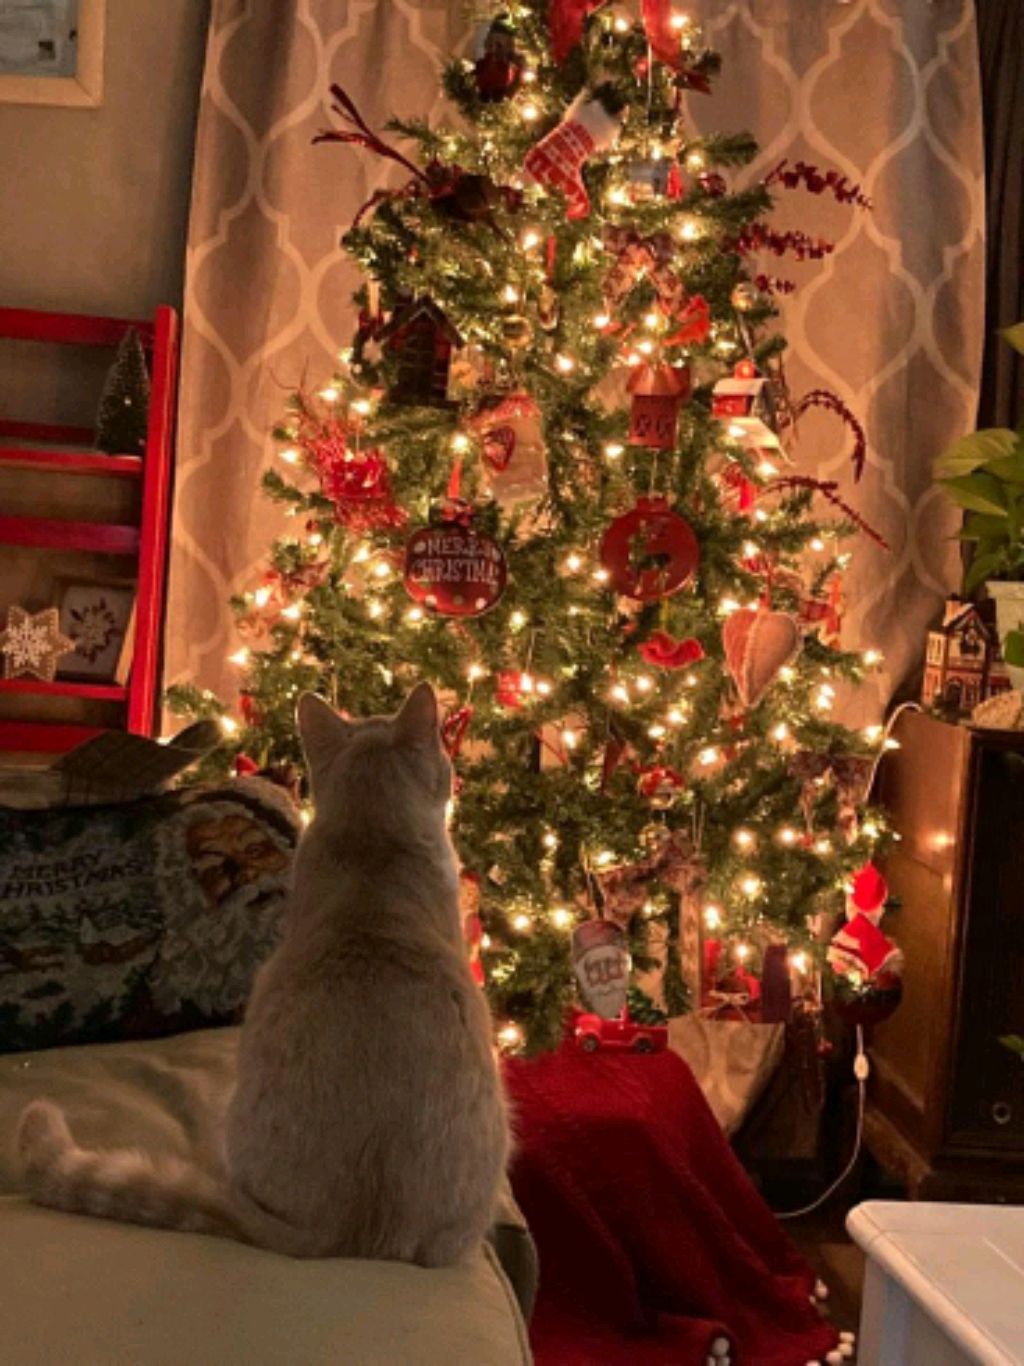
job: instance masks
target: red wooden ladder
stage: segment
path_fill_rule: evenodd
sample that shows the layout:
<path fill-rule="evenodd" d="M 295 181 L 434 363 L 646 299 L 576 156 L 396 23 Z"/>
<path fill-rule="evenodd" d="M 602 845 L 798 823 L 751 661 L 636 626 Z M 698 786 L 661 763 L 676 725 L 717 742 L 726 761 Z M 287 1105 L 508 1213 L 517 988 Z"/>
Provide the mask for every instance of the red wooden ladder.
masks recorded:
<path fill-rule="evenodd" d="M 93 429 L 0 418 L 0 464 L 53 473 L 141 480 L 141 510 L 139 524 L 124 525 L 31 516 L 0 515 L 0 544 L 132 556 L 137 560 L 134 645 L 127 685 L 62 681 L 46 682 L 30 678 L 0 679 L 0 692 L 69 697 L 126 703 L 126 730 L 143 735 L 153 734 L 157 710 L 168 547 L 179 326 L 177 314 L 170 306 L 158 306 L 152 322 L 0 308 L 0 338 L 115 349 L 128 328 L 135 328 L 149 356 L 151 389 L 145 454 L 112 456 L 78 448 L 92 446 Z M 0 751 L 64 752 L 97 733 L 98 727 L 33 721 L 0 720 Z"/>

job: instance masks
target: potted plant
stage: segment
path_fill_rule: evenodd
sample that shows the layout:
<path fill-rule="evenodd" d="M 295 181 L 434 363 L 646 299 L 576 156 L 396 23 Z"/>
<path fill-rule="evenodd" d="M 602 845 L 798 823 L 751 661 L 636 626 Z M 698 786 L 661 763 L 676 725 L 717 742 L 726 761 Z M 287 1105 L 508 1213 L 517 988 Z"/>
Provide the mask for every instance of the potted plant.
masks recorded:
<path fill-rule="evenodd" d="M 996 621 L 1004 657 L 1014 688 L 1024 688 L 1024 421 L 1016 431 L 1006 428 L 981 429 L 952 443 L 936 462 L 937 482 L 966 513 L 960 538 L 971 547 L 964 579 L 964 595 L 971 595 L 984 585 L 996 604 Z M 1024 321 L 1002 331 L 1003 338 L 1020 353 L 1024 355 Z"/>

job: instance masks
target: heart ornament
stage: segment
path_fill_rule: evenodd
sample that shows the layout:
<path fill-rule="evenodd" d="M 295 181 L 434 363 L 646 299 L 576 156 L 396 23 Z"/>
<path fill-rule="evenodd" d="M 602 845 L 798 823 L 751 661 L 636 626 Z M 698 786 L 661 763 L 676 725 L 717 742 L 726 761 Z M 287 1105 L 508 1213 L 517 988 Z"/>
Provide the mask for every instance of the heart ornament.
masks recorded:
<path fill-rule="evenodd" d="M 723 624 L 722 635 L 726 663 L 744 707 L 751 708 L 758 704 L 781 670 L 798 656 L 802 643 L 801 629 L 795 618 L 786 613 L 759 608 L 738 610 L 730 615 Z"/>

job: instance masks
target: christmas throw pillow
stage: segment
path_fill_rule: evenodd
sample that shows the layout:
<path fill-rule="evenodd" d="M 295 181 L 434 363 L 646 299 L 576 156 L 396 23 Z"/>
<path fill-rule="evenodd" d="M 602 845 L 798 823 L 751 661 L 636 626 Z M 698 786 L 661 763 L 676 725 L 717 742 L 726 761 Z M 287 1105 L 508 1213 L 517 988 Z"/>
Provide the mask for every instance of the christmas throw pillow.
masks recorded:
<path fill-rule="evenodd" d="M 182 790 L 123 804 L 41 811 L 0 810 L 0 1051 L 153 1036 L 238 1019 L 256 971 L 278 941 L 299 824 L 296 812 L 282 790 L 258 779 L 244 779 L 224 788 Z"/>

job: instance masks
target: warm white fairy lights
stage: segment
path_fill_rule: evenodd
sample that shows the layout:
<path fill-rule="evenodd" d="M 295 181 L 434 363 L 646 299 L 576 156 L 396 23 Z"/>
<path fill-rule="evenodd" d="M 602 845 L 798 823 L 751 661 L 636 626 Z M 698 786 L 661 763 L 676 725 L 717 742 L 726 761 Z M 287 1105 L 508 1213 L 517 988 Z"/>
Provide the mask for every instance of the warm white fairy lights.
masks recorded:
<path fill-rule="evenodd" d="M 299 459 L 299 452 L 295 448 L 289 447 L 279 451 L 280 458 L 285 462 L 289 464 L 296 464 Z"/>
<path fill-rule="evenodd" d="M 573 925 L 575 918 L 572 912 L 564 907 L 555 907 L 550 914 L 550 919 L 553 926 L 558 929 L 564 930 L 569 928 Z"/>
<path fill-rule="evenodd" d="M 763 884 L 760 878 L 753 874 L 746 874 L 739 880 L 739 887 L 744 896 L 752 899 L 758 896 L 763 888 Z"/>
<path fill-rule="evenodd" d="M 733 832 L 733 842 L 737 849 L 746 852 L 752 851 L 756 845 L 756 837 L 752 831 L 746 828 L 739 828 Z"/>
<path fill-rule="evenodd" d="M 609 442 L 604 445 L 604 455 L 609 459 L 614 460 L 620 458 L 625 449 L 622 443 L 616 442 Z"/>
<path fill-rule="evenodd" d="M 231 715 L 224 714 L 218 718 L 220 726 L 225 735 L 230 737 L 236 735 L 239 730 L 239 724 Z"/>
<path fill-rule="evenodd" d="M 321 399 L 328 403 L 333 403 L 339 398 L 339 391 L 337 387 L 333 385 L 327 385 L 318 392 Z"/>
<path fill-rule="evenodd" d="M 250 653 L 247 647 L 242 647 L 234 653 L 228 656 L 229 662 L 238 667 L 244 667 L 249 663 Z"/>
<path fill-rule="evenodd" d="M 719 750 L 712 746 L 701 750 L 698 755 L 698 762 L 705 767 L 710 767 L 717 763 L 719 758 Z"/>
<path fill-rule="evenodd" d="M 486 676 L 486 670 L 482 665 L 477 662 L 473 662 L 467 668 L 466 672 L 467 678 L 470 683 L 476 682 Z"/>
<path fill-rule="evenodd" d="M 723 914 L 721 908 L 714 904 L 709 904 L 704 908 L 703 915 L 704 923 L 707 929 L 714 930 L 720 927 L 723 921 Z"/>

